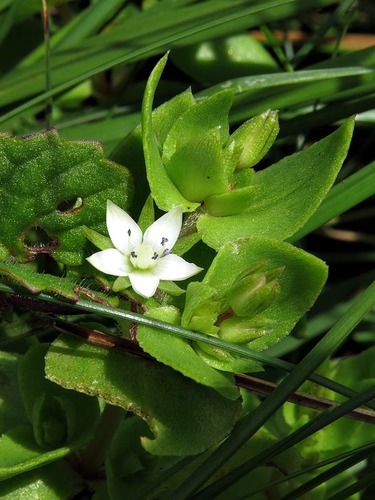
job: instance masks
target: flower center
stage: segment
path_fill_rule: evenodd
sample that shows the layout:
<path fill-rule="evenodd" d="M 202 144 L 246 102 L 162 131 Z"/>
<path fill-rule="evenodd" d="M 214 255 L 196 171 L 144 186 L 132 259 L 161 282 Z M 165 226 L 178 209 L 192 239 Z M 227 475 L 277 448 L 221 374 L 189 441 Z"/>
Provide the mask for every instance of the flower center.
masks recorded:
<path fill-rule="evenodd" d="M 144 270 L 152 268 L 155 264 L 158 257 L 158 255 L 150 245 L 144 244 L 142 244 L 135 246 L 130 254 L 130 260 L 133 266 L 136 268 Z"/>

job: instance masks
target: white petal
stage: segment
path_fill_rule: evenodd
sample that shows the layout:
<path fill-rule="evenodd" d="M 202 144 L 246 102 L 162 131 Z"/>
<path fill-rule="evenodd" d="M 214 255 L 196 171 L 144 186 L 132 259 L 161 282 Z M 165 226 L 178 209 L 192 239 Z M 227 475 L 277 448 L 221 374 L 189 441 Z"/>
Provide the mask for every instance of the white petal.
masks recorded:
<path fill-rule="evenodd" d="M 157 260 L 156 264 L 152 270 L 152 271 L 159 279 L 164 280 L 178 281 L 186 279 L 194 275 L 203 270 L 203 269 L 195 265 L 184 260 L 183 258 L 173 254 L 169 254 Z"/>
<path fill-rule="evenodd" d="M 109 235 L 114 246 L 125 255 L 130 253 L 131 249 L 142 242 L 142 231 L 136 223 L 125 211 L 109 200 L 107 202 L 107 211 L 106 216 Z"/>
<path fill-rule="evenodd" d="M 117 276 L 127 276 L 133 269 L 130 263 L 126 257 L 120 252 L 116 249 L 107 249 L 96 253 L 87 258 L 87 261 L 96 268 L 106 274 Z"/>
<path fill-rule="evenodd" d="M 144 271 L 133 271 L 129 276 L 132 287 L 136 293 L 146 298 L 152 297 L 155 293 L 160 280 L 154 275 L 150 272 Z"/>
<path fill-rule="evenodd" d="M 175 207 L 158 219 L 145 231 L 144 235 L 143 242 L 149 245 L 161 256 L 165 249 L 171 250 L 175 243 L 179 235 L 182 224 L 182 209 L 179 207 Z"/>

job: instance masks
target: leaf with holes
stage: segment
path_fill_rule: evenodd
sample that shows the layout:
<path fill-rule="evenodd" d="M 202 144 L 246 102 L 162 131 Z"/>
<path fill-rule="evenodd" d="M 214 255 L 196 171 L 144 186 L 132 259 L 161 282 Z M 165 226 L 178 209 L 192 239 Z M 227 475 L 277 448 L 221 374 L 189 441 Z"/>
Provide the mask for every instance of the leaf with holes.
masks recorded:
<path fill-rule="evenodd" d="M 0 220 L 0 256 L 3 260 L 10 258 L 23 262 L 33 260 L 39 253 L 47 253 L 60 263 L 74 266 L 82 264 L 84 260 L 84 251 L 87 240 L 82 229 L 83 224 L 100 232 L 106 232 L 105 222 L 106 202 L 108 198 L 126 210 L 130 201 L 132 186 L 130 175 L 126 168 L 105 159 L 100 144 L 87 141 L 63 141 L 55 130 L 50 130 L 44 133 L 22 138 L 15 138 L 4 134 L 0 135 L 0 212 L 2 216 Z"/>
<path fill-rule="evenodd" d="M 30 268 L 30 264 L 0 263 L 0 277 L 6 282 L 16 289 L 20 288 L 24 288 L 33 294 L 38 294 L 41 292 L 46 292 L 51 295 L 56 295 L 74 302 L 78 301 L 81 296 L 86 297 L 96 302 L 108 305 L 109 303 L 114 307 L 118 306 L 118 297 L 92 289 L 92 283 L 88 280 L 78 282 L 76 280 L 66 277 L 59 277 L 44 273 L 36 273 Z"/>

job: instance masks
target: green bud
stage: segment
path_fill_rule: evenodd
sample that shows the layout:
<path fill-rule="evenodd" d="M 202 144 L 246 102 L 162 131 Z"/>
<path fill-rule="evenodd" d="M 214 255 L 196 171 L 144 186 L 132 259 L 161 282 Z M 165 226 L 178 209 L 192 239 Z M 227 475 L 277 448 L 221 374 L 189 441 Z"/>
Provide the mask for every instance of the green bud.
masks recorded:
<path fill-rule="evenodd" d="M 222 362 L 225 361 L 231 360 L 233 357 L 230 353 L 220 348 L 213 345 L 202 342 L 197 341 L 195 344 L 195 348 L 199 348 L 199 351 L 204 353 L 208 356 L 218 360 Z"/>
<path fill-rule="evenodd" d="M 235 316 L 225 320 L 220 324 L 219 337 L 227 341 L 241 344 L 250 342 L 255 339 L 271 333 L 273 328 L 274 321 L 260 316 L 252 318 L 240 318 Z"/>
<path fill-rule="evenodd" d="M 234 142 L 234 153 L 236 160 L 236 169 L 249 168 L 257 164 L 267 153 L 273 144 L 279 131 L 278 116 L 278 111 L 268 110 L 263 113 L 254 117 L 247 121 L 234 132 L 231 136 L 231 140 L 228 147 Z"/>
<path fill-rule="evenodd" d="M 217 290 L 201 282 L 191 282 L 188 286 L 186 292 L 185 306 L 181 320 L 181 326 L 190 329 L 213 335 L 217 334 L 218 328 L 214 325 L 221 310 L 222 300 L 218 295 Z"/>
<path fill-rule="evenodd" d="M 232 372 L 241 372 L 245 373 L 262 370 L 260 365 L 252 360 L 240 357 L 232 354 L 218 347 L 201 342 L 194 342 L 193 347 L 197 355 L 210 366 L 218 370 Z"/>
<path fill-rule="evenodd" d="M 262 273 L 261 270 L 265 265 L 265 261 L 260 261 L 249 268 L 238 276 L 228 293 L 226 299 L 236 316 L 245 317 L 255 316 L 263 311 L 276 301 L 280 293 L 280 285 L 278 279 L 282 273 L 285 267 L 280 267 Z"/>

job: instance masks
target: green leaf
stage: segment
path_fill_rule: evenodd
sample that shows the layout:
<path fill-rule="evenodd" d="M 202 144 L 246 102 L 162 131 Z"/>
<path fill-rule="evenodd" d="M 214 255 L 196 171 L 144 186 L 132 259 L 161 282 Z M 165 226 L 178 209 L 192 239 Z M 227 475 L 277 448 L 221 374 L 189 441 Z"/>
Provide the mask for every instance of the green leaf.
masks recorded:
<path fill-rule="evenodd" d="M 176 50 L 172 52 L 171 58 L 175 64 L 191 77 L 206 84 L 209 83 L 217 83 L 237 77 L 274 72 L 278 69 L 276 62 L 262 44 L 248 33 L 244 34 L 240 34 L 218 39 L 206 41 Z"/>
<path fill-rule="evenodd" d="M 87 241 L 82 229 L 83 224 L 99 232 L 105 232 L 105 220 L 106 202 L 108 198 L 125 209 L 128 207 L 131 190 L 131 184 L 128 171 L 124 168 L 106 160 L 99 145 L 91 142 L 64 142 L 55 131 L 51 130 L 44 133 L 19 139 L 4 135 L 0 136 L 0 179 L 1 183 L 0 212 L 8 215 L 1 218 L 0 225 L 0 246 L 7 249 L 8 255 L 20 261 L 27 261 L 42 253 L 47 253 L 63 264 L 72 265 L 79 265 L 83 263 Z M 33 228 L 37 228 L 36 235 L 33 235 Z"/>
<path fill-rule="evenodd" d="M 110 159 L 126 166 L 131 172 L 136 180 L 134 188 L 134 202 L 132 208 L 136 215 L 140 214 L 150 193 L 150 189 L 149 182 L 147 178 L 143 148 L 141 124 L 139 124 L 135 129 L 122 140 L 110 155 Z M 195 103 L 194 99 L 190 90 L 188 89 L 152 111 L 152 117 L 153 131 L 156 137 L 158 144 L 163 144 L 166 136 L 177 118 L 191 106 Z"/>
<path fill-rule="evenodd" d="M 237 278 L 243 270 L 267 258 L 267 268 L 271 270 L 285 265 L 285 269 L 279 279 L 281 291 L 278 299 L 262 313 L 266 318 L 274 321 L 272 332 L 248 343 L 248 347 L 257 350 L 262 350 L 280 340 L 289 333 L 296 323 L 314 303 L 325 282 L 327 275 L 327 267 L 321 260 L 285 242 L 280 242 L 266 238 L 255 237 L 236 241 L 222 246 L 203 280 L 204 283 L 216 289 L 220 295 L 225 296 L 228 292 Z"/>
<path fill-rule="evenodd" d="M 211 216 L 220 217 L 233 215 L 241 213 L 248 209 L 253 203 L 260 191 L 259 187 L 252 185 L 240 188 L 220 194 L 209 196 L 205 201 L 205 208 Z"/>
<path fill-rule="evenodd" d="M 232 376 L 221 373 L 210 367 L 197 355 L 189 343 L 185 340 L 153 328 L 148 326 L 139 325 L 137 333 L 137 339 L 143 350 L 151 355 L 159 361 L 197 382 L 218 391 L 221 395 L 232 400 L 238 398 L 239 393 L 234 384 L 234 380 Z M 180 320 L 179 316 L 179 312 L 176 308 L 169 306 L 156 308 L 147 312 L 147 316 L 174 324 L 178 324 Z"/>
<path fill-rule="evenodd" d="M 293 235 L 312 215 L 325 197 L 336 177 L 346 156 L 353 130 L 354 120 L 348 120 L 340 128 L 330 135 L 307 149 L 286 158 L 260 172 L 256 172 L 253 178 L 253 182 L 260 190 L 255 197 L 253 205 L 246 211 L 237 215 L 222 217 L 215 217 L 207 214 L 201 215 L 197 222 L 198 231 L 202 236 L 203 241 L 213 248 L 217 249 L 226 242 L 249 236 L 263 236 L 283 240 Z"/>
<path fill-rule="evenodd" d="M 228 187 L 228 182 L 224 167 L 222 143 L 220 136 L 220 131 L 215 128 L 207 132 L 201 133 L 197 130 L 197 135 L 179 146 L 177 150 L 165 164 L 165 169 L 170 179 L 186 199 L 198 203 L 203 201 L 206 197 L 224 192 Z"/>
<path fill-rule="evenodd" d="M 115 307 L 118 303 L 118 298 L 90 288 L 89 283 L 79 283 L 75 280 L 66 277 L 62 278 L 45 273 L 36 273 L 26 264 L 9 264 L 0 262 L 0 276 L 4 277 L 5 281 L 9 281 L 12 285 L 24 287 L 33 294 L 37 294 L 41 292 L 48 292 L 70 300 L 74 302 L 78 301 L 81 296 L 89 297 L 91 300 L 109 304 L 110 302 Z"/>
<path fill-rule="evenodd" d="M 149 196 L 146 201 L 143 207 L 138 220 L 138 225 L 142 231 L 144 233 L 148 227 L 149 227 L 154 223 L 155 219 L 155 213 L 154 204 L 153 200 L 151 196 Z"/>
<path fill-rule="evenodd" d="M 173 248 L 173 253 L 176 255 L 182 256 L 183 255 L 189 250 L 197 243 L 199 242 L 201 238 L 199 234 L 195 232 L 190 234 L 189 234 L 178 239 L 176 243 Z"/>
<path fill-rule="evenodd" d="M 179 460 L 179 457 L 159 456 L 152 456 L 142 448 L 141 441 L 142 437 L 152 438 L 152 434 L 144 421 L 134 415 L 132 418 L 128 418 L 121 423 L 111 443 L 108 455 L 106 461 L 106 471 L 108 492 L 112 498 L 122 498 L 125 490 L 128 498 L 140 498 L 143 487 L 153 479 L 158 477 L 170 467 Z M 147 498 L 145 495 L 141 498 Z"/>
<path fill-rule="evenodd" d="M 28 424 L 15 427 L 0 438 L 0 479 L 3 480 L 57 460 L 82 447 L 92 436 L 99 418 L 99 405 L 96 399 L 81 394 L 66 390 L 45 379 L 44 372 L 44 355 L 49 345 L 39 344 L 32 347 L 19 364 L 19 388 L 29 419 L 33 421 L 33 425 Z M 43 394 L 52 399 L 58 397 L 65 408 L 65 414 L 59 423 L 67 426 L 65 434 L 66 438 L 61 441 L 59 446 L 54 449 L 45 450 L 52 447 L 45 441 L 42 448 L 36 441 L 35 434 L 40 438 L 40 429 L 45 430 L 44 437 L 52 435 L 47 433 L 55 428 L 56 413 L 48 413 L 48 407 L 44 407 L 45 412 L 34 412 Z"/>
<path fill-rule="evenodd" d="M 15 354 L 4 352 L 0 352 L 0 433 L 4 433 L 13 427 L 27 422 L 27 417 L 25 413 L 19 393 L 17 376 L 18 362 L 19 357 Z"/>
<path fill-rule="evenodd" d="M 155 91 L 166 63 L 167 59 L 167 54 L 157 63 L 148 80 L 145 91 L 142 108 L 142 134 L 144 155 L 148 180 L 153 198 L 158 207 L 163 210 L 168 211 L 174 206 L 182 206 L 184 210 L 188 212 L 192 211 L 200 205 L 196 203 L 192 203 L 183 197 L 176 187 L 169 178 L 165 169 L 160 153 L 158 142 L 155 134 L 152 113 L 152 108 Z"/>
<path fill-rule="evenodd" d="M 198 282 L 191 282 L 188 286 L 186 296 L 185 305 L 181 320 L 181 326 L 185 328 L 209 334 L 216 334 L 218 330 L 218 327 L 214 326 L 218 316 L 220 314 L 222 305 L 222 299 L 215 288 L 211 287 L 204 283 Z"/>
<path fill-rule="evenodd" d="M 233 99 L 233 90 L 223 90 L 199 102 L 192 106 L 178 118 L 167 136 L 163 145 L 163 153 L 162 158 L 164 163 L 167 164 L 175 153 L 184 145 L 198 139 L 202 135 L 212 133 L 214 129 L 219 133 L 218 140 L 222 145 L 226 144 L 229 138 L 229 129 L 228 118 L 229 112 Z"/>
<path fill-rule="evenodd" d="M 68 391 L 46 379 L 44 372 L 45 365 L 44 358 L 49 348 L 49 344 L 39 344 L 30 348 L 20 361 L 18 374 L 20 391 L 26 411 L 34 429 L 34 435 L 40 446 L 50 447 L 48 430 L 52 426 L 62 428 L 60 434 L 62 443 L 70 443 L 82 433 L 89 434 L 93 432 L 99 417 L 99 408 L 97 400 L 78 393 Z"/>
<path fill-rule="evenodd" d="M 113 245 L 110 238 L 101 234 L 94 230 L 85 226 L 82 226 L 82 230 L 86 238 L 98 248 L 101 250 L 110 249 L 108 248 L 113 248 Z"/>
<path fill-rule="evenodd" d="M 219 395 L 216 391 L 198 384 L 163 365 L 118 351 L 105 349 L 83 343 L 75 339 L 61 336 L 52 345 L 46 357 L 46 373 L 48 378 L 66 387 L 100 397 L 110 404 L 116 405 L 133 412 L 146 421 L 155 437 L 151 439 L 147 437 L 142 438 L 142 446 L 152 454 L 161 455 L 180 456 L 200 453 L 223 439 L 230 431 L 238 415 L 240 404 L 238 400 L 231 401 Z"/>
<path fill-rule="evenodd" d="M 347 451 L 373 442 L 375 437 L 375 430 L 372 424 L 364 422 L 355 422 L 349 419 L 340 419 L 320 431 L 305 442 L 306 453 L 314 455 L 318 452 L 321 459 L 329 457 L 336 453 Z M 375 368 L 373 363 L 375 348 L 371 347 L 359 354 L 327 361 L 320 367 L 319 373 L 339 382 L 360 392 L 364 391 L 374 386 L 375 382 Z M 314 412 L 297 406 L 286 404 L 284 412 L 288 422 L 295 430 L 303 419 L 311 418 Z M 300 389 L 316 396 L 342 402 L 346 399 L 329 390 L 318 387 L 307 381 Z M 344 441 L 341 436 L 347 436 Z"/>
<path fill-rule="evenodd" d="M 223 89 L 231 88 L 236 92 L 230 118 L 235 122 L 241 122 L 254 114 L 261 113 L 269 109 L 287 109 L 291 107 L 312 105 L 318 99 L 322 102 L 326 102 L 332 99 L 347 102 L 346 92 L 355 89 L 354 97 L 359 97 L 364 94 L 371 95 L 373 88 L 375 72 L 367 66 L 373 65 L 374 52 L 372 47 L 373 54 L 371 58 L 362 62 L 359 58 L 355 64 L 345 64 L 345 56 L 329 59 L 329 67 L 322 69 L 312 69 L 289 72 L 284 72 L 259 76 L 244 77 L 227 81 L 204 90 L 197 95 L 200 97 L 209 96 Z M 360 57 L 360 51 L 354 51 L 355 57 Z"/>
<path fill-rule="evenodd" d="M 40 500 L 60 500 L 63 498 L 74 498 L 82 489 L 82 478 L 71 469 L 65 461 L 61 460 L 52 464 L 29 471 L 7 480 L 0 482 L 0 497 L 4 500 Z"/>
<path fill-rule="evenodd" d="M 23 473 L 30 470 L 56 461 L 68 455 L 83 446 L 88 439 L 87 435 L 70 446 L 61 447 L 54 450 L 48 451 L 41 449 L 37 444 L 34 438 L 32 427 L 28 425 L 16 427 L 2 436 L 0 439 L 0 481 Z"/>
<path fill-rule="evenodd" d="M 158 288 L 164 292 L 172 296 L 179 296 L 184 294 L 185 290 L 178 286 L 175 282 L 164 280 L 159 283 Z"/>

